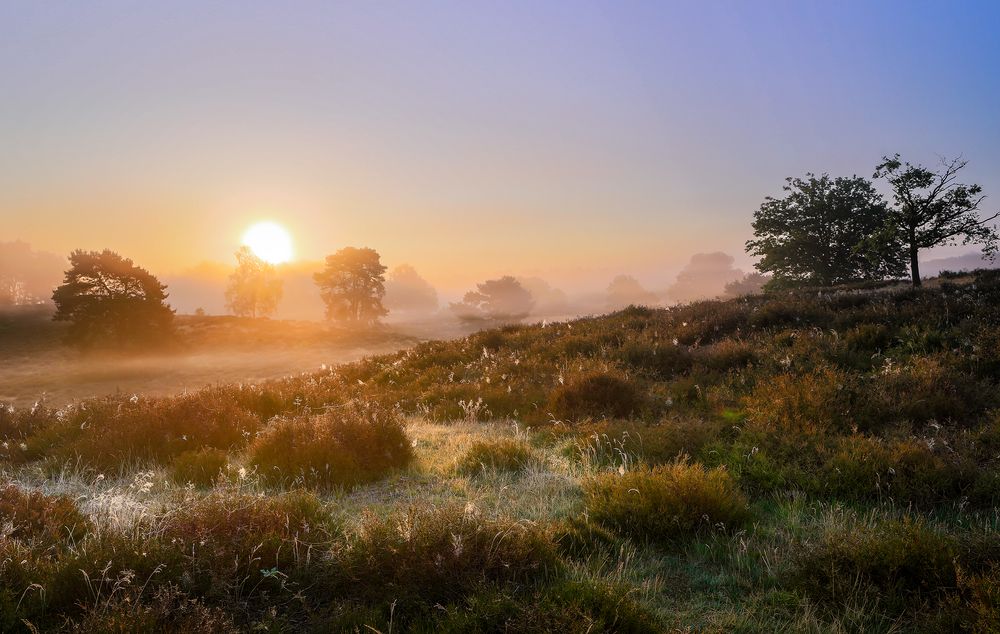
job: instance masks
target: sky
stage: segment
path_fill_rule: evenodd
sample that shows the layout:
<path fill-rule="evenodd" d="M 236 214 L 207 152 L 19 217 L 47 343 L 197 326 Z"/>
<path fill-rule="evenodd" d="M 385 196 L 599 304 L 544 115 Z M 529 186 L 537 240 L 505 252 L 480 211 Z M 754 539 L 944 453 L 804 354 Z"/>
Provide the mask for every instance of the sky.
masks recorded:
<path fill-rule="evenodd" d="M 372 246 L 388 264 L 411 263 L 430 281 L 447 289 L 502 274 L 539 275 L 563 284 L 628 272 L 652 284 L 665 283 L 696 252 L 725 251 L 745 269 L 752 264 L 743 251 L 753 213 L 765 196 L 778 194 L 785 177 L 809 172 L 869 176 L 882 155 L 898 152 L 907 160 L 933 165 L 940 156 L 962 155 L 971 162 L 962 176 L 985 187 L 988 210 L 1000 206 L 1000 10 L 998 2 L 635 2 L 105 2 L 0 2 L 0 241 L 20 239 L 46 251 L 111 248 L 164 276 L 207 262 L 230 262 L 245 229 L 258 220 L 274 220 L 289 229 L 299 260 L 316 261 L 344 246 Z"/>

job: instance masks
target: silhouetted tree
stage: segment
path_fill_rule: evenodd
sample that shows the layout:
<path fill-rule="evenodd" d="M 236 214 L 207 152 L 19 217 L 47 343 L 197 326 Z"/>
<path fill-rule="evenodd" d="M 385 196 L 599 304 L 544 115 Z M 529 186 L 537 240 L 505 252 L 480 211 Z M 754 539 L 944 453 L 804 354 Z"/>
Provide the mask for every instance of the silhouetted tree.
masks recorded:
<path fill-rule="evenodd" d="M 326 319 L 366 324 L 376 323 L 380 317 L 388 313 L 382 303 L 385 292 L 385 266 L 381 264 L 379 254 L 371 248 L 361 248 L 347 247 L 332 255 L 327 256 L 324 269 L 314 275 L 315 283 L 319 286 L 322 298 L 326 306 Z"/>
<path fill-rule="evenodd" d="M 744 276 L 725 285 L 723 293 L 723 298 L 733 298 L 759 294 L 763 292 L 766 285 L 771 279 L 771 277 L 757 272 L 752 272 Z"/>
<path fill-rule="evenodd" d="M 450 308 L 457 317 L 464 321 L 518 321 L 528 316 L 534 306 L 532 295 L 513 276 L 504 276 L 498 279 L 490 280 L 477 284 L 477 290 L 466 293 L 461 303 L 451 303 Z"/>
<path fill-rule="evenodd" d="M 607 304 L 610 309 L 616 310 L 630 305 L 649 306 L 657 304 L 660 300 L 655 294 L 645 289 L 635 278 L 625 275 L 619 275 L 614 278 L 607 289 Z"/>
<path fill-rule="evenodd" d="M 386 308 L 392 311 L 409 311 L 432 312 L 438 309 L 438 296 L 434 287 L 421 277 L 413 267 L 407 264 L 401 264 L 391 271 L 385 284 L 385 295 L 383 303 Z"/>
<path fill-rule="evenodd" d="M 274 313 L 283 295 L 283 282 L 278 277 L 274 266 L 252 253 L 248 247 L 242 246 L 235 254 L 238 266 L 229 277 L 229 282 L 225 293 L 227 309 L 235 315 L 243 317 L 267 317 Z"/>
<path fill-rule="evenodd" d="M 734 258 L 726 253 L 715 252 L 694 254 L 690 261 L 681 272 L 677 275 L 676 280 L 666 292 L 671 299 L 681 302 L 688 302 L 697 300 L 717 297 L 724 292 L 726 284 L 738 279 L 743 275 L 742 271 L 733 267 Z"/>
<path fill-rule="evenodd" d="M 918 258 L 920 250 L 942 245 L 955 244 L 960 238 L 962 244 L 981 243 L 984 254 L 991 258 L 996 253 L 998 237 L 996 228 L 987 224 L 1000 214 L 981 219 L 978 214 L 979 206 L 985 197 L 979 184 L 967 185 L 957 182 L 958 172 L 968 164 L 963 159 L 943 160 L 939 171 L 901 162 L 898 153 L 892 157 L 883 157 L 882 163 L 876 167 L 874 178 L 885 178 L 892 189 L 895 204 L 891 210 L 888 226 L 879 239 L 885 241 L 885 235 L 902 242 L 910 267 L 911 279 L 914 287 L 921 285 Z"/>
<path fill-rule="evenodd" d="M 753 226 L 755 238 L 745 243 L 748 253 L 762 257 L 755 267 L 760 271 L 773 274 L 770 286 L 809 284 L 826 286 L 863 279 L 881 279 L 903 275 L 898 239 L 883 232 L 890 212 L 870 181 L 856 176 L 832 178 L 825 174 L 818 178 L 810 173 L 804 178 L 788 178 L 783 190 L 788 193 L 782 198 L 767 197 L 754 216 Z M 881 236 L 879 240 L 870 239 L 877 234 Z"/>
<path fill-rule="evenodd" d="M 106 250 L 100 252 L 77 250 L 70 255 L 70 269 L 65 272 L 63 283 L 51 295 L 57 309 L 53 319 L 59 321 L 70 321 L 67 342 L 85 347 L 104 341 L 121 345 L 162 339 L 170 330 L 174 312 L 165 302 L 167 296 L 166 287 L 153 275 L 112 251 Z"/>

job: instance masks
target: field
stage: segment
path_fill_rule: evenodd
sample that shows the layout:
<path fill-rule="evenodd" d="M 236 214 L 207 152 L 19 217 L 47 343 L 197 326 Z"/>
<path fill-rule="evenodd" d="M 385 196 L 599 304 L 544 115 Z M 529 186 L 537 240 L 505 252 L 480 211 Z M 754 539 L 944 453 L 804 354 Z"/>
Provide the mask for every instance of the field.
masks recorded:
<path fill-rule="evenodd" d="M 274 380 L 216 386 L 171 396 L 117 394 L 67 405 L 24 405 L 23 382 L 17 405 L 0 408 L 0 631 L 229 632 L 235 631 L 478 632 L 855 632 L 988 632 L 1000 630 L 1000 390 L 1000 273 L 982 271 L 939 279 L 921 290 L 889 286 L 802 290 L 655 310 L 633 307 L 610 315 L 554 324 L 509 326 Z"/>
<path fill-rule="evenodd" d="M 258 320 L 211 316 L 177 316 L 177 339 L 158 349 L 123 354 L 96 351 L 84 355 L 61 344 L 67 325 L 51 321 L 49 309 L 29 309 L 18 312 L 0 312 L 0 359 L 4 360 L 0 374 L 0 401 L 28 407 L 41 400 L 51 406 L 60 407 L 76 400 L 110 393 L 167 395 L 219 384 L 261 381 L 318 369 L 322 366 L 356 360 L 366 355 L 394 351 L 415 344 L 424 331 L 412 326 L 361 333 L 328 327 L 315 322 Z"/>

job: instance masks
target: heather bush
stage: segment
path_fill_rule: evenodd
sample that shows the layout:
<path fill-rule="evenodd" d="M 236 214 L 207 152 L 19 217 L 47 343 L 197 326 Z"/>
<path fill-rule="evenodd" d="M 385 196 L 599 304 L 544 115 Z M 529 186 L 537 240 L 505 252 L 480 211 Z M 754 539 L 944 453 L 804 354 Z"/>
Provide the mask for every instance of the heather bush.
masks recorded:
<path fill-rule="evenodd" d="M 58 545 L 64 545 L 81 540 L 91 528 L 91 523 L 77 508 L 73 500 L 65 496 L 49 496 L 37 491 L 26 491 L 13 484 L 9 484 L 0 488 L 0 527 L 3 527 L 0 539 L 15 539 L 28 543 L 41 550 Z"/>
<path fill-rule="evenodd" d="M 552 393 L 549 400 L 549 412 L 559 419 L 577 421 L 589 418 L 624 418 L 641 410 L 644 404 L 643 396 L 637 387 L 631 382 L 610 374 L 602 373 L 591 373 L 570 381 L 556 388 Z"/>
<path fill-rule="evenodd" d="M 228 464 L 228 454 L 224 450 L 207 447 L 202 449 L 189 451 L 182 453 L 176 457 L 171 465 L 170 475 L 173 481 L 179 484 L 184 485 L 189 483 L 203 487 L 211 486 L 218 478 Z"/>
<path fill-rule="evenodd" d="M 391 410 L 373 405 L 354 405 L 317 416 L 277 420 L 261 433 L 249 448 L 250 463 L 267 482 L 288 485 L 294 484 L 325 488 L 342 486 L 348 487 L 382 478 L 393 470 L 404 468 L 413 460 L 413 451 L 401 419 Z"/>
<path fill-rule="evenodd" d="M 359 600 L 394 601 L 400 604 L 431 606 L 464 599 L 480 587 L 537 582 L 558 571 L 561 566 L 551 539 L 536 525 L 506 520 L 495 520 L 482 517 L 470 509 L 424 507 L 386 516 L 367 515 L 356 535 L 349 539 L 345 548 L 333 553 L 332 577 L 326 581 L 335 587 L 330 590 Z"/>
<path fill-rule="evenodd" d="M 869 605 L 868 609 L 884 610 L 891 619 L 929 604 L 937 605 L 958 588 L 958 576 L 955 559 L 956 553 L 954 540 L 918 519 L 908 517 L 902 520 L 879 521 L 865 526 L 836 526 L 827 530 L 817 539 L 808 541 L 797 548 L 788 581 L 790 585 L 823 604 L 832 606 Z"/>
<path fill-rule="evenodd" d="M 497 439 L 485 441 L 475 441 L 459 460 L 456 466 L 458 473 L 475 476 L 487 472 L 502 472 L 517 473 L 527 468 L 536 458 L 530 446 L 525 441 L 514 439 Z"/>
<path fill-rule="evenodd" d="M 640 540 L 666 541 L 690 536 L 702 530 L 710 530 L 718 527 L 739 528 L 750 518 L 747 503 L 728 473 L 722 469 L 707 470 L 699 464 L 675 463 L 648 468 L 639 468 L 622 473 L 608 472 L 594 476 L 584 483 L 585 502 L 588 513 L 592 519 Z"/>

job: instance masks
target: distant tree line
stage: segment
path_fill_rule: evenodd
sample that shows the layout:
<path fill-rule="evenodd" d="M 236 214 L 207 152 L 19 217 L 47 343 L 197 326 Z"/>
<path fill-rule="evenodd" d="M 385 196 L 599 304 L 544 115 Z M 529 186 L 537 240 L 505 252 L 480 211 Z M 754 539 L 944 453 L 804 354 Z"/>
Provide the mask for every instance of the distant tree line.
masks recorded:
<path fill-rule="evenodd" d="M 914 287 L 921 284 L 918 257 L 922 250 L 958 242 L 979 245 L 989 258 L 997 252 L 998 232 L 991 223 L 1000 213 L 983 218 L 978 212 L 984 199 L 981 186 L 959 183 L 958 174 L 968 163 L 962 159 L 944 160 L 937 171 L 905 162 L 896 155 L 882 158 L 871 178 L 885 180 L 892 198 L 886 201 L 870 179 L 811 174 L 786 180 L 781 198 L 767 197 L 753 215 L 754 237 L 746 243 L 746 252 L 759 257 L 758 272 L 746 275 L 733 267 L 733 258 L 723 253 L 696 254 L 667 293 L 681 301 L 696 299 L 706 286 L 719 285 L 718 295 L 729 297 L 758 293 L 763 289 L 805 285 L 828 286 L 858 281 L 900 278 L 908 273 Z M 67 341 L 84 347 L 107 341 L 123 344 L 165 339 L 171 331 L 174 312 L 166 302 L 166 288 L 154 275 L 113 251 L 73 251 L 62 283 L 52 294 L 56 320 L 70 322 Z M 329 320 L 356 326 L 372 326 L 388 313 L 386 269 L 374 249 L 346 247 L 326 257 L 323 269 L 312 275 Z M 509 322 L 525 319 L 542 300 L 548 309 L 566 310 L 566 295 L 536 278 L 521 279 L 505 276 L 483 282 L 448 307 L 459 320 L 470 322 Z M 241 246 L 225 292 L 227 308 L 235 315 L 253 318 L 273 316 L 282 297 L 283 283 L 275 267 Z M 393 309 L 437 308 L 437 293 L 410 266 L 397 267 L 387 285 L 396 292 Z M 616 276 L 606 291 L 607 308 L 657 304 L 659 299 L 630 276 Z M 0 275 L 0 303 L 40 302 L 34 290 L 18 277 Z M 10 243 L 23 260 L 28 247 L 22 243 Z"/>

